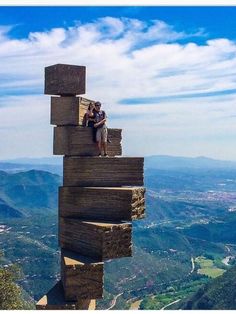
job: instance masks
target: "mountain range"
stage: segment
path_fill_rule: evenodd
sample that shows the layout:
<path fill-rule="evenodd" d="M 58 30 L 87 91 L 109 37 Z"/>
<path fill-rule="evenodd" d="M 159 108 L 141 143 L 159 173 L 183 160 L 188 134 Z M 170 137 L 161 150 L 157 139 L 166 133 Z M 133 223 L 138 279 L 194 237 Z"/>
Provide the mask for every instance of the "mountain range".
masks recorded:
<path fill-rule="evenodd" d="M 236 169 L 236 161 L 232 161 L 218 160 L 202 156 L 198 157 L 182 157 L 159 155 L 154 155 L 156 156 L 151 156 L 145 157 L 145 167 L 149 169 L 161 169 L 168 170 L 179 169 L 186 170 L 190 168 L 191 170 L 198 169 L 229 169 L 227 168 L 233 169 L 231 168 Z"/>
<path fill-rule="evenodd" d="M 236 199 L 236 163 L 228 161 L 218 161 L 203 157 L 193 158 L 162 156 L 145 157 L 145 184 L 147 188 L 146 199 L 146 219 L 134 223 L 134 257 L 106 263 L 105 294 L 104 300 L 98 302 L 98 307 L 103 310 L 120 292 L 125 291 L 117 303 L 115 309 L 126 308 L 131 300 L 142 299 L 149 295 L 155 294 L 159 295 L 171 287 L 176 290 L 182 289 L 184 285 L 190 284 L 195 287 L 195 293 L 190 296 L 186 293 L 176 308 L 202 309 L 206 308 L 219 309 L 236 309 L 235 294 L 236 271 L 234 267 L 223 265 L 221 261 L 228 253 L 229 247 L 232 255 L 236 252 L 235 246 L 236 214 L 234 210 Z M 59 268 L 58 257 L 56 216 L 58 204 L 58 186 L 62 184 L 62 159 L 25 159 L 0 162 L 0 212 L 1 224 L 13 229 L 6 233 L 1 234 L 1 245 L 6 253 L 6 261 L 22 263 L 25 278 L 21 283 L 25 290 L 37 299 L 51 286 L 57 277 Z M 214 263 L 215 268 L 219 267 L 225 271 L 223 275 L 211 281 L 207 276 L 196 272 L 191 276 L 191 259 L 200 256 L 210 257 Z M 224 304 L 217 299 L 217 295 L 226 300 Z M 45 263 L 49 266 L 46 272 Z M 200 266 L 196 264 L 197 270 Z"/>
<path fill-rule="evenodd" d="M 171 170 L 180 170 L 184 171 L 190 168 L 191 170 L 198 169 L 236 169 L 236 161 L 218 160 L 212 158 L 208 158 L 203 156 L 197 157 L 182 157 L 178 156 L 158 155 L 148 156 L 144 158 L 145 162 L 145 168 L 148 169 Z M 53 173 L 62 174 L 62 167 L 63 157 L 55 157 L 32 158 L 19 158 L 8 160 L 0 160 L 0 170 L 2 170 L 14 172 L 34 169 L 37 170 L 42 170 L 49 171 Z"/>
<path fill-rule="evenodd" d="M 0 188 L 0 217 L 16 217 L 29 216 L 36 213 L 42 213 L 46 211 L 46 213 L 55 212 L 57 205 L 58 186 L 62 183 L 62 179 L 59 175 L 44 171 L 36 170 L 30 170 L 25 172 L 9 173 L 4 171 L 0 171 L 0 179 L 1 183 Z"/>

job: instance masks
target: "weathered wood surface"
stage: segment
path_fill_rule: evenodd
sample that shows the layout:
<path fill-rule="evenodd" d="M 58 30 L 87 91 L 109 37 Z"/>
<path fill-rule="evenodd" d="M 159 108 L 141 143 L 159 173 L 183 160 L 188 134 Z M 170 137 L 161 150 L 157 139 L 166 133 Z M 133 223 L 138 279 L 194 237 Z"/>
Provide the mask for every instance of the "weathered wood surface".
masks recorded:
<path fill-rule="evenodd" d="M 144 193 L 145 195 L 145 189 L 141 187 L 114 188 L 102 187 L 62 187 L 59 188 L 59 213 L 60 217 L 102 220 L 113 220 L 120 221 L 140 219 L 144 218 L 145 202 Z"/>
<path fill-rule="evenodd" d="M 136 157 L 119 157 L 121 158 L 111 157 L 108 158 L 104 157 L 76 157 L 64 157 L 63 168 L 64 177 L 63 180 L 63 186 L 75 186 L 108 187 L 131 186 L 143 186 L 143 166 L 144 158 Z"/>
<path fill-rule="evenodd" d="M 94 222 L 68 218 L 59 218 L 59 243 L 62 248 L 76 252 L 82 255 L 89 256 L 99 259 L 104 260 L 129 256 L 132 256 L 132 244 L 131 240 L 132 234 L 132 225 L 129 223 Z"/>
<path fill-rule="evenodd" d="M 51 66 L 45 67 L 45 86 L 44 93 L 51 95 L 74 95 L 85 94 L 86 68 L 85 66 L 80 66 L 64 64 L 56 64 Z"/>
<path fill-rule="evenodd" d="M 54 127 L 54 140 L 53 151 L 54 155 L 64 155 L 87 156 L 98 156 L 99 152 L 97 144 L 93 142 L 92 133 L 92 128 L 88 127 L 72 126 L 68 126 L 64 127 Z M 108 152 L 108 156 L 117 156 L 122 154 L 121 141 L 121 129 L 108 129 L 108 135 L 111 142 L 107 144 Z"/>
<path fill-rule="evenodd" d="M 74 252 L 62 249 L 61 256 L 61 279 L 64 287 L 65 299 L 68 301 L 75 301 L 78 299 L 98 299 L 103 297 L 103 267 L 104 263 L 78 254 Z"/>
<path fill-rule="evenodd" d="M 90 103 L 95 103 L 95 101 L 91 100 L 81 97 L 71 96 L 73 97 L 51 97 L 51 124 L 60 126 L 67 125 L 82 126 L 83 122 L 83 119 L 86 112 Z"/>
<path fill-rule="evenodd" d="M 78 300 L 75 302 L 69 302 L 65 300 L 63 287 L 61 281 L 59 281 L 52 289 L 37 302 L 36 307 L 37 310 L 95 310 L 96 306 L 96 301 L 94 300 Z"/>

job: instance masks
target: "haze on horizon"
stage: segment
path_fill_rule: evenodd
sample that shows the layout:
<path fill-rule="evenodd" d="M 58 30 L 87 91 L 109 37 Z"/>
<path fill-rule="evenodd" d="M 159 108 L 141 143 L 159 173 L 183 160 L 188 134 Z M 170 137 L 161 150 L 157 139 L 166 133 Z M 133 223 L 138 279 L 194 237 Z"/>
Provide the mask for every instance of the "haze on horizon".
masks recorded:
<path fill-rule="evenodd" d="M 0 29 L 0 139 L 0 160 L 24 157 L 52 156 L 52 136 L 53 128 L 50 124 L 50 96 L 43 95 L 44 77 L 44 66 L 60 63 L 87 65 L 87 92 L 84 97 L 101 101 L 109 119 L 108 127 L 123 128 L 123 138 L 124 154 L 136 156 L 165 155 L 193 157 L 204 156 L 222 160 L 236 160 L 235 140 L 236 136 L 236 82 L 235 78 L 236 50 L 235 35 L 232 30 L 236 19 L 236 8 L 220 8 L 221 21 L 218 17 L 219 11 L 215 8 L 181 8 L 181 15 L 177 8 L 112 7 L 108 8 L 83 7 L 69 8 L 52 8 L 48 7 L 24 8 L 24 15 L 21 7 L 0 7 L 1 24 Z M 219 23 L 224 20 L 224 24 Z"/>

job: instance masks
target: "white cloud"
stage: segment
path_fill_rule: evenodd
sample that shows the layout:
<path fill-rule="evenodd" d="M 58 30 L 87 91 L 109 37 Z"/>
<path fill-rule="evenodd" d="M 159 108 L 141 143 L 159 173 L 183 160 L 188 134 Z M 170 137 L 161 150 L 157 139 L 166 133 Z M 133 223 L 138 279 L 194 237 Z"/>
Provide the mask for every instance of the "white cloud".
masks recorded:
<path fill-rule="evenodd" d="M 49 117 L 50 97 L 30 94 L 34 91 L 43 90 L 44 67 L 56 63 L 87 65 L 87 97 L 101 100 L 110 118 L 109 126 L 124 128 L 124 150 L 126 154 L 140 155 L 146 154 L 205 155 L 222 158 L 236 159 L 233 149 L 234 144 L 232 136 L 236 137 L 235 121 L 236 97 L 232 95 L 217 97 L 178 99 L 154 104 L 134 105 L 120 105 L 119 100 L 127 98 L 170 96 L 182 94 L 194 94 L 235 89 L 236 43 L 226 38 L 209 40 L 203 45 L 194 44 L 190 38 L 206 35 L 200 27 L 194 34 L 184 31 L 177 32 L 174 27 L 163 22 L 155 20 L 148 23 L 135 19 L 105 17 L 90 23 L 82 24 L 78 22 L 73 28 L 57 28 L 44 32 L 30 33 L 27 39 L 12 39 L 6 35 L 11 27 L 0 27 L 0 114 L 1 118 L 0 133 L 0 158 L 23 156 L 51 155 L 52 149 L 52 129 L 49 125 Z M 185 39 L 185 44 L 177 43 L 178 39 Z M 21 92 L 25 95 L 16 95 Z"/>

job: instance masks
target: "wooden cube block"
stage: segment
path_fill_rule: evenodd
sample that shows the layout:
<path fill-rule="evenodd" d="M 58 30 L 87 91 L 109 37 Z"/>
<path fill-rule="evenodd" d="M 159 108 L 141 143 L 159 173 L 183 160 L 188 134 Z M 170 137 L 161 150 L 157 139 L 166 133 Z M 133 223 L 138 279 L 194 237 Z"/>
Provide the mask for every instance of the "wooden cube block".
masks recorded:
<path fill-rule="evenodd" d="M 51 124 L 56 125 L 62 126 L 65 125 L 72 125 L 76 126 L 78 125 L 82 126 L 84 117 L 90 103 L 94 103 L 96 102 L 82 97 L 78 97 L 72 96 L 74 97 L 51 97 Z"/>
<path fill-rule="evenodd" d="M 75 302 L 71 302 L 65 301 L 63 287 L 61 281 L 59 281 L 52 289 L 37 302 L 36 307 L 37 310 L 95 310 L 96 306 L 96 301 L 94 300 L 78 300 Z"/>
<path fill-rule="evenodd" d="M 144 197 L 145 189 L 141 187 L 128 187 L 126 188 L 122 187 L 116 188 L 100 187 L 65 187 L 63 186 L 59 188 L 59 213 L 60 217 L 87 219 L 120 221 L 125 220 L 132 220 L 144 218 L 145 205 L 145 201 Z"/>
<path fill-rule="evenodd" d="M 74 95 L 85 94 L 86 67 L 82 66 L 63 64 L 56 64 L 51 66 L 45 67 L 45 89 L 44 93 L 51 95 Z"/>
<path fill-rule="evenodd" d="M 68 218 L 59 218 L 59 243 L 62 248 L 76 252 L 82 255 L 89 256 L 99 259 L 103 261 L 109 259 L 132 256 L 132 244 L 131 240 L 132 234 L 132 225 L 129 223 L 94 222 Z"/>
<path fill-rule="evenodd" d="M 61 276 L 64 289 L 65 297 L 66 301 L 75 301 L 79 299 L 98 299 L 103 297 L 103 267 L 104 263 L 78 254 L 74 252 L 62 249 L 61 260 Z"/>
<path fill-rule="evenodd" d="M 108 187 L 133 186 L 143 186 L 143 166 L 144 158 L 136 157 L 119 157 L 121 158 L 111 157 L 108 158 L 104 157 L 76 157 L 64 157 L 63 168 L 64 175 L 63 182 L 63 186 L 75 186 Z"/>
<path fill-rule="evenodd" d="M 54 140 L 53 151 L 54 155 L 64 155 L 87 156 L 98 156 L 99 152 L 97 144 L 93 142 L 92 128 L 88 127 L 72 126 L 54 127 Z M 111 142 L 107 144 L 107 147 L 109 156 L 117 156 L 122 154 L 121 141 L 121 129 L 108 129 L 108 135 Z"/>

